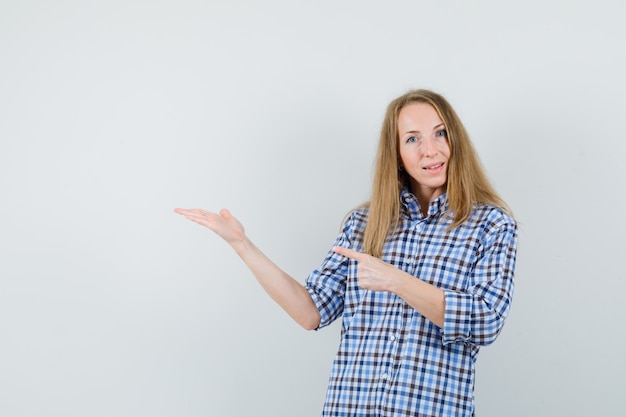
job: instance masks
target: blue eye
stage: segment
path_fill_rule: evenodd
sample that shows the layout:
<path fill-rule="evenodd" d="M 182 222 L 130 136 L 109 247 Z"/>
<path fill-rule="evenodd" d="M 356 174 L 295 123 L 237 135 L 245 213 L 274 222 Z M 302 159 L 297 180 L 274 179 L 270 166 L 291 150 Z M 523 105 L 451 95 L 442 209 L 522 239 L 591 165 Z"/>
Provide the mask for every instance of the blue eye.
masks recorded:
<path fill-rule="evenodd" d="M 420 144 L 423 142 L 423 138 L 421 137 L 414 136 L 410 136 L 410 137 L 406 139 L 406 143 L 415 143 Z"/>
<path fill-rule="evenodd" d="M 441 130 L 436 132 L 436 136 L 439 137 L 447 137 L 447 131 L 444 129 Z"/>

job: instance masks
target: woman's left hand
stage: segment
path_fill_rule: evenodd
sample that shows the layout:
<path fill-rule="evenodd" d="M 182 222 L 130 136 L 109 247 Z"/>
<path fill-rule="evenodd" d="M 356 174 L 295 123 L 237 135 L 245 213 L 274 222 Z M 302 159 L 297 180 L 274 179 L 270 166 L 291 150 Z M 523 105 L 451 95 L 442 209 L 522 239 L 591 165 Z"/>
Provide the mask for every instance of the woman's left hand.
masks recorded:
<path fill-rule="evenodd" d="M 358 261 L 357 277 L 359 286 L 366 290 L 394 292 L 394 289 L 402 278 L 403 272 L 394 266 L 368 254 L 355 251 L 351 249 L 337 246 L 334 246 L 333 251 L 348 258 Z"/>

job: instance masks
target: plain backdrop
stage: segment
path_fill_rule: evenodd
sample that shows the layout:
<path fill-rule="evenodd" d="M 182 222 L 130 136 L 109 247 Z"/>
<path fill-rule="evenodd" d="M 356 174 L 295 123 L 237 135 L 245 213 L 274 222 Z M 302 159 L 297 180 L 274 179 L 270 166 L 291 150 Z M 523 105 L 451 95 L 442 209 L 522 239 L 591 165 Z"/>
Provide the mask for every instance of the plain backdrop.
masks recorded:
<path fill-rule="evenodd" d="M 0 417 L 319 416 L 331 364 L 339 339 L 339 323 L 316 333 L 301 330 L 266 295 L 234 253 L 217 236 L 173 213 L 174 207 L 228 208 L 243 222 L 251 239 L 285 270 L 303 282 L 328 251 L 348 210 L 369 198 L 373 155 L 387 102 L 411 88 L 431 88 L 446 96 L 462 118 L 498 191 L 512 207 L 520 225 L 516 294 L 510 317 L 497 343 L 482 350 L 477 364 L 476 405 L 479 416 L 624 416 L 624 267 L 625 139 L 626 88 L 625 7 L 621 1 L 422 1 L 132 0 L 58 1 L 0 0 Z"/>

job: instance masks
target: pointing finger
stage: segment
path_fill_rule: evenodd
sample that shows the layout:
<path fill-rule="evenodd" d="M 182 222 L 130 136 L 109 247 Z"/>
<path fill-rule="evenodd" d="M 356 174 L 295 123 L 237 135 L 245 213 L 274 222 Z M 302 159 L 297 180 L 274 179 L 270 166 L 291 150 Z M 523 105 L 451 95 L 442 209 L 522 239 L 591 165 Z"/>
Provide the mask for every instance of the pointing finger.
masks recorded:
<path fill-rule="evenodd" d="M 349 258 L 360 262 L 361 261 L 368 255 L 365 254 L 348 248 L 337 246 L 336 246 L 332 248 L 334 252 Z"/>

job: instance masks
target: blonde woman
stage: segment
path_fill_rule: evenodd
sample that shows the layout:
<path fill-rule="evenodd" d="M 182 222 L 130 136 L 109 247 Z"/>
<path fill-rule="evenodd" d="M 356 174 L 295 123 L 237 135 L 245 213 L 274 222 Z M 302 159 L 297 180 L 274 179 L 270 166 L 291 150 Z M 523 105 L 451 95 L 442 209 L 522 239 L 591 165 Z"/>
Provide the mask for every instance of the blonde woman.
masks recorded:
<path fill-rule="evenodd" d="M 319 329 L 342 317 L 341 343 L 332 367 L 323 416 L 474 416 L 474 365 L 480 347 L 492 343 L 501 331 L 512 301 L 517 238 L 517 225 L 506 205 L 490 185 L 466 131 L 451 105 L 439 94 L 426 90 L 413 90 L 389 103 L 381 131 L 370 203 L 349 213 L 334 245 L 318 269 L 312 272 L 303 285 L 280 269 L 246 237 L 243 226 L 225 209 L 217 213 L 196 209 L 176 209 L 177 213 L 212 230 L 224 239 L 244 261 L 270 296 L 296 321 L 306 329 Z"/>

